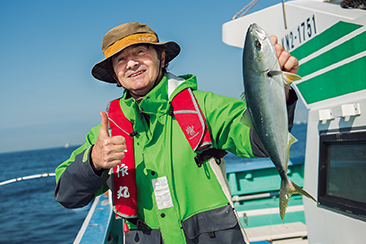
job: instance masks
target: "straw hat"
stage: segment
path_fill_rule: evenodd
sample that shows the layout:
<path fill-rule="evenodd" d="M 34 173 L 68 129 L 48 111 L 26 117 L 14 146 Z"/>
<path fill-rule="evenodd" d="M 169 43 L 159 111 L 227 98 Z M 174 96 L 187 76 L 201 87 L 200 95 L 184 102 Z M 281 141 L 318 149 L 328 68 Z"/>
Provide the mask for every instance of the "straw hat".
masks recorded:
<path fill-rule="evenodd" d="M 146 24 L 134 22 L 124 24 L 120 25 L 112 29 L 104 36 L 102 44 L 102 50 L 106 58 L 93 66 L 92 70 L 92 74 L 95 78 L 106 82 L 113 83 L 117 83 L 113 77 L 113 73 L 110 60 L 112 56 L 118 53 L 128 47 L 132 45 L 139 44 L 148 44 L 160 46 L 164 47 L 166 54 L 165 59 L 167 63 L 173 59 L 179 54 L 180 50 L 180 46 L 176 43 L 172 41 L 164 42 L 160 42 L 156 33 L 149 27 Z"/>

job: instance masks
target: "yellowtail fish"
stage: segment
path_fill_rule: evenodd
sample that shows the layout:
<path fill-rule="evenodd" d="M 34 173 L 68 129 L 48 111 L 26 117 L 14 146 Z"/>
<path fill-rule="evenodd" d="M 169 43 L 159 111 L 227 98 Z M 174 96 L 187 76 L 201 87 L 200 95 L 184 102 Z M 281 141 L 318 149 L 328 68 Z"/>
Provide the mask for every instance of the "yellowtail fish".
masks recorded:
<path fill-rule="evenodd" d="M 297 193 L 301 194 L 316 201 L 311 195 L 291 181 L 287 176 L 287 172 L 290 146 L 297 140 L 288 132 L 288 121 L 285 90 L 285 85 L 294 80 L 302 79 L 299 76 L 281 71 L 274 46 L 265 31 L 255 24 L 252 24 L 248 29 L 245 40 L 243 58 L 243 71 L 245 94 L 245 98 L 247 105 L 247 109 L 242 118 L 241 122 L 251 127 L 257 134 L 268 155 L 276 167 L 281 177 L 280 200 L 280 215 L 283 220 L 284 218 L 289 199 L 292 194 Z"/>

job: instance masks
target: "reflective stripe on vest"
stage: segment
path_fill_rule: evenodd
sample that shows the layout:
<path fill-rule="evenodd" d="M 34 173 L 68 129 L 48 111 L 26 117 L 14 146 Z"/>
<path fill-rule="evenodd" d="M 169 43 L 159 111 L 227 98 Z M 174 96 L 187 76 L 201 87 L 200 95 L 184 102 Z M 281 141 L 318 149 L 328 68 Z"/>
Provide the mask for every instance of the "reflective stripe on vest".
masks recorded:
<path fill-rule="evenodd" d="M 134 134 L 132 124 L 123 114 L 120 104 L 120 99 L 116 99 L 111 102 L 108 110 L 109 124 L 112 136 L 121 135 L 126 139 L 127 152 L 125 152 L 125 157 L 121 160 L 121 164 L 113 168 L 112 172 L 113 186 L 113 200 L 114 210 L 117 216 L 125 218 L 137 218 L 137 198 L 136 177 L 133 144 L 133 138 Z M 205 119 L 199 107 L 196 99 L 191 89 L 189 88 L 183 90 L 174 97 L 171 104 L 174 111 L 174 116 L 182 130 L 191 147 L 194 152 L 200 152 L 205 150 L 211 148 L 212 142 L 210 137 Z"/>

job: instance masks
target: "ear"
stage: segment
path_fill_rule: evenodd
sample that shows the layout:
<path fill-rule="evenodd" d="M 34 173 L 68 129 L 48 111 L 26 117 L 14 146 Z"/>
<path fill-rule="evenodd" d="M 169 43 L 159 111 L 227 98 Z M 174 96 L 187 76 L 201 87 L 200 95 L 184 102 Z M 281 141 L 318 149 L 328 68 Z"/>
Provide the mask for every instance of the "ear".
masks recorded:
<path fill-rule="evenodd" d="M 161 56 L 161 61 L 160 59 L 161 65 L 162 68 L 165 67 L 165 59 L 166 55 L 165 51 L 162 51 Z"/>
<path fill-rule="evenodd" d="M 116 82 L 118 87 L 122 87 L 122 86 L 117 77 L 115 74 L 116 73 L 113 73 L 113 77 Z"/>

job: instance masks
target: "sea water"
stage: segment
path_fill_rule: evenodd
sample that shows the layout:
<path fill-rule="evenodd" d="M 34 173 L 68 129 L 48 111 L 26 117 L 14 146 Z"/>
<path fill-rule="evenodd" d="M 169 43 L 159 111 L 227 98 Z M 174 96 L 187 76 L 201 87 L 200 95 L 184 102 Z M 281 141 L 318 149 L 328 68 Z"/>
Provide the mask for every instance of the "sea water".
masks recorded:
<path fill-rule="evenodd" d="M 0 243 L 8 244 L 23 243 L 72 243 L 88 211 L 88 207 L 74 210 L 66 209 L 54 200 L 55 177 L 48 177 L 21 181 L 0 186 Z M 71 153 L 76 147 L 60 148 L 19 152 L 0 154 L 0 182 L 19 177 L 45 173 L 54 173 L 56 167 L 61 163 L 68 158 Z"/>
<path fill-rule="evenodd" d="M 80 209 L 66 209 L 54 200 L 55 181 L 54 177 L 48 177 L 21 181 L 0 186 L 0 244 L 25 244 L 72 243 L 76 236 L 88 212 L 90 205 Z M 70 156 L 71 152 L 77 147 L 69 147 L 17 152 L 0 154 L 0 182 L 7 180 L 24 176 L 46 173 L 53 173 L 56 167 Z M 298 140 L 291 148 L 291 157 L 304 157 L 305 149 L 306 124 L 294 125 L 292 133 Z M 226 158 L 226 163 L 237 162 L 243 159 L 229 154 Z"/>

